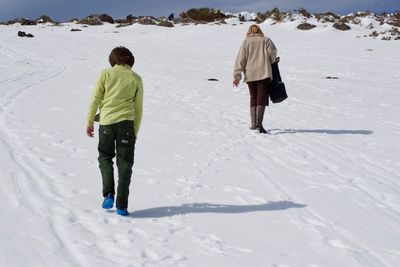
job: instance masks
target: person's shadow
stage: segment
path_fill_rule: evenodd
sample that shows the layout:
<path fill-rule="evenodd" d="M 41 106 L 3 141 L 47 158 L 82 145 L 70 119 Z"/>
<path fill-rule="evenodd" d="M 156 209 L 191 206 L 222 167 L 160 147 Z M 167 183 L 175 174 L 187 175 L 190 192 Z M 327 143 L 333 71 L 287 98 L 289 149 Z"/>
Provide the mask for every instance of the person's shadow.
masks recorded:
<path fill-rule="evenodd" d="M 270 211 L 284 210 L 292 208 L 303 208 L 308 205 L 303 204 L 299 204 L 288 201 L 279 201 L 277 202 L 270 202 L 262 204 L 254 205 L 229 205 L 221 204 L 201 203 L 185 204 L 178 206 L 171 206 L 159 207 L 147 209 L 139 210 L 133 212 L 128 216 L 135 218 L 157 218 L 168 217 L 176 215 L 183 215 L 193 213 L 224 213 L 228 214 L 245 213 L 253 212 Z"/>
<path fill-rule="evenodd" d="M 315 133 L 320 134 L 339 135 L 369 135 L 373 134 L 373 131 L 367 130 L 341 130 L 321 129 L 272 129 L 270 130 L 272 135 L 286 134 L 303 133 Z"/>

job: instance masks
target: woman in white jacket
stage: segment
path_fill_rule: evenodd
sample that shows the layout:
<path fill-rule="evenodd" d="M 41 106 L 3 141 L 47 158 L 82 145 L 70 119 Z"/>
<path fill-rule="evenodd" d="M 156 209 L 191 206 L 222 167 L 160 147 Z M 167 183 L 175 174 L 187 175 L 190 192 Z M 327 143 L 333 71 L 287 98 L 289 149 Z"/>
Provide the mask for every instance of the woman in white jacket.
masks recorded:
<path fill-rule="evenodd" d="M 244 82 L 247 82 L 250 93 L 250 103 L 251 125 L 251 130 L 259 130 L 260 133 L 267 133 L 262 124 L 265 110 L 265 107 L 269 105 L 268 92 L 269 85 L 272 79 L 272 72 L 271 63 L 274 63 L 278 61 L 277 54 L 277 49 L 271 39 L 265 36 L 259 26 L 253 24 L 248 30 L 246 38 L 243 42 L 238 53 L 234 67 L 234 79 L 233 84 L 237 87 L 242 77 L 242 73 L 244 73 Z"/>

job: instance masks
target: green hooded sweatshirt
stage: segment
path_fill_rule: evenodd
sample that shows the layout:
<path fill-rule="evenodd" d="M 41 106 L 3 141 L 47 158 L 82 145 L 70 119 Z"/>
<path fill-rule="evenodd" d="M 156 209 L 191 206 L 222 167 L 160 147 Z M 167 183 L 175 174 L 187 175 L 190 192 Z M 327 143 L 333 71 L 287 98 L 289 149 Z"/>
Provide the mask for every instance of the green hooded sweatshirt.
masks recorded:
<path fill-rule="evenodd" d="M 130 65 L 115 65 L 114 67 L 106 69 L 101 72 L 95 87 L 93 91 L 89 106 L 87 117 L 87 126 L 93 126 L 94 122 L 94 118 L 98 109 L 100 113 L 100 125 L 108 125 L 117 123 L 126 120 L 130 120 L 134 121 L 134 128 L 136 136 L 139 130 L 142 118 L 143 98 L 143 86 L 141 77 L 139 75 L 132 71 Z"/>

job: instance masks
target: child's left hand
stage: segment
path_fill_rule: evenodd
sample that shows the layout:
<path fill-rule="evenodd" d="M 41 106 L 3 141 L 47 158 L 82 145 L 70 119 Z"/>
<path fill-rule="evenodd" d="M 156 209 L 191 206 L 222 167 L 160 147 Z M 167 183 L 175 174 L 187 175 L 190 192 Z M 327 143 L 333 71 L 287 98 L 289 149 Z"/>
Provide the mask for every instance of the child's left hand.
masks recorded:
<path fill-rule="evenodd" d="M 94 127 L 92 126 L 87 126 L 86 131 L 86 133 L 89 137 L 93 138 L 94 136 Z"/>

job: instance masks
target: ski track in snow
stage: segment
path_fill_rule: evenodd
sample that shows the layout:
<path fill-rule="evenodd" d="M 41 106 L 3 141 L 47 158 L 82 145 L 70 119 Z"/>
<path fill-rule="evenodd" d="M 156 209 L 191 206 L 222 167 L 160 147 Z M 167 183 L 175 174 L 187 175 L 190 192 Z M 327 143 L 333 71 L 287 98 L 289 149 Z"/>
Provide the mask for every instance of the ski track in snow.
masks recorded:
<path fill-rule="evenodd" d="M 395 90 L 400 78 L 393 70 L 368 67 L 372 56 L 377 66 L 393 65 L 393 69 L 400 67 L 399 60 L 381 59 L 400 50 L 390 43 L 376 55 L 359 51 L 387 44 L 374 40 L 366 40 L 361 43 L 352 36 L 344 37 L 346 47 L 336 46 L 340 61 L 335 60 L 330 44 L 320 40 L 320 45 L 310 42 L 305 33 L 292 32 L 298 40 L 296 48 L 288 39 L 293 30 L 280 26 L 266 26 L 279 49 L 283 60 L 281 69 L 288 89 L 289 99 L 268 109 L 264 123 L 272 130 L 270 135 L 261 135 L 248 130 L 248 96 L 246 86 L 231 90 L 231 69 L 235 55 L 248 25 L 238 26 L 188 26 L 170 29 L 136 25 L 113 32 L 111 25 L 86 29 L 82 38 L 69 34 L 70 25 L 58 29 L 33 27 L 35 38 L 29 41 L 30 46 L 14 37 L 14 28 L 1 28 L 0 57 L 4 60 L 0 68 L 0 122 L 1 176 L 4 182 L 0 189 L 7 204 L 0 208 L 5 217 L 1 223 L 0 235 L 10 239 L 9 243 L 0 242 L 6 253 L 0 255 L 0 263 L 15 266 L 51 266 L 56 262 L 61 266 L 297 266 L 374 266 L 392 267 L 400 260 L 399 164 L 395 162 L 399 145 L 394 143 L 399 134 L 397 95 L 389 100 L 368 95 L 380 81 L 370 75 L 373 70 L 383 77 L 394 77 L 393 85 L 386 81 L 386 97 Z M 131 214 L 127 219 L 101 209 L 101 186 L 96 160 L 96 141 L 84 139 L 84 119 L 90 92 L 100 68 L 106 67 L 108 53 L 115 46 L 121 44 L 133 48 L 137 59 L 135 69 L 143 77 L 145 89 L 145 106 L 142 130 L 138 140 L 130 200 Z M 320 34 L 334 42 L 336 32 L 327 33 L 321 30 Z M 327 75 L 340 75 L 339 81 L 324 80 Z M 350 56 L 359 54 L 360 67 Z M 40 42 L 45 33 L 50 36 L 46 44 Z M 209 83 L 207 78 L 219 78 L 219 83 Z M 298 56 L 295 52 L 299 46 L 304 49 Z M 217 42 L 206 41 L 210 34 Z M 312 50 L 314 57 L 304 61 Z M 17 257 L 19 251 L 23 251 L 26 257 Z M 322 64 L 326 69 L 319 69 L 315 64 Z M 349 85 L 358 92 L 348 92 Z M 373 110 L 366 109 L 376 102 Z M 364 83 L 369 77 L 372 84 Z"/>
<path fill-rule="evenodd" d="M 51 183 L 51 178 L 44 173 L 40 164 L 35 164 L 36 158 L 20 152 L 25 150 L 20 148 L 22 136 L 14 136 L 8 132 L 9 127 L 5 120 L 4 113 L 7 113 L 8 107 L 12 105 L 16 98 L 25 91 L 35 87 L 48 80 L 53 79 L 62 74 L 64 70 L 63 66 L 53 66 L 53 68 L 43 68 L 43 61 L 40 61 L 31 54 L 24 51 L 14 49 L 2 43 L 0 57 L 12 60 L 8 68 L 15 68 L 11 74 L 23 72 L 0 82 L 1 92 L 1 103 L 0 116 L 1 128 L 0 137 L 2 152 L 8 155 L 6 165 L 13 165 L 16 171 L 10 172 L 8 177 L 12 188 L 8 188 L 4 195 L 12 200 L 10 203 L 15 204 L 10 207 L 19 212 L 14 215 L 16 219 L 19 213 L 30 219 L 27 225 L 24 221 L 19 227 L 27 227 L 28 232 L 26 237 L 32 240 L 25 250 L 35 250 L 35 255 L 22 265 L 47 265 L 58 258 L 62 266 L 69 266 L 76 265 L 76 261 L 70 251 L 65 246 L 62 240 L 55 223 L 52 209 L 47 206 L 57 195 Z M 50 233 L 51 240 L 41 240 L 40 234 L 34 232 L 42 233 L 44 229 Z M 53 250 L 53 255 L 47 258 L 42 251 Z M 10 249 L 17 251 L 22 248 L 15 247 Z M 14 224 L 5 220 L 4 224 Z M 9 253 L 11 258 L 16 256 Z M 37 246 L 32 244 L 40 244 Z M 52 250 L 51 246 L 55 246 Z"/>

